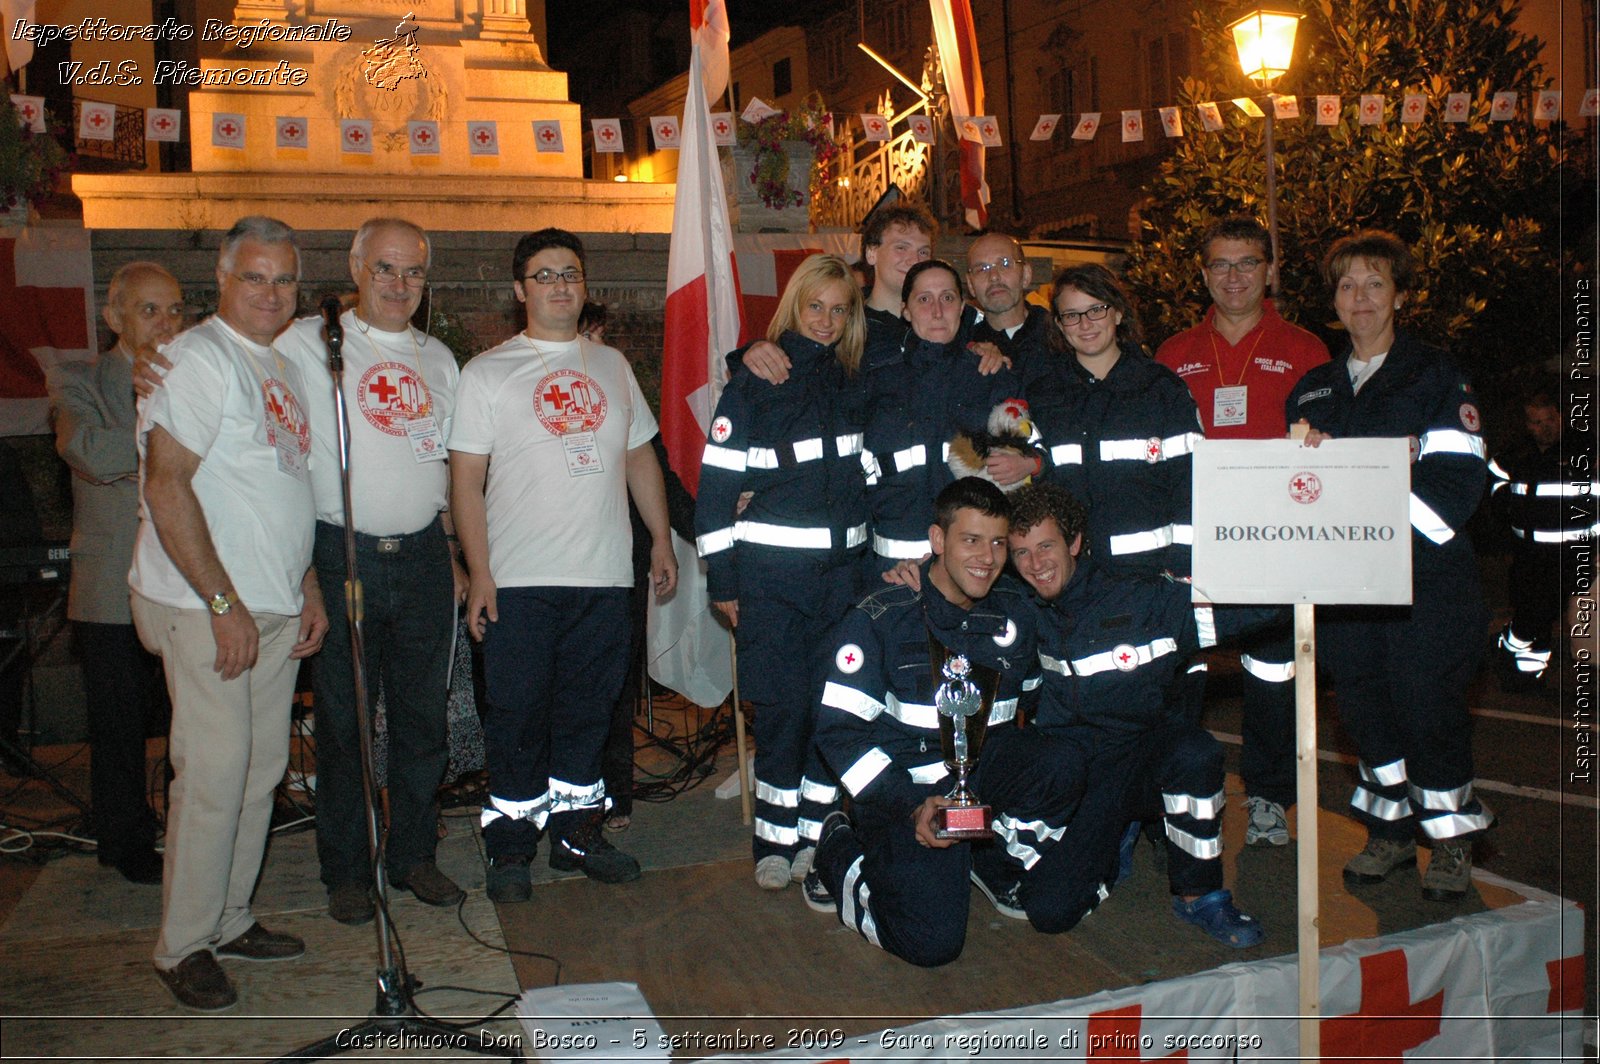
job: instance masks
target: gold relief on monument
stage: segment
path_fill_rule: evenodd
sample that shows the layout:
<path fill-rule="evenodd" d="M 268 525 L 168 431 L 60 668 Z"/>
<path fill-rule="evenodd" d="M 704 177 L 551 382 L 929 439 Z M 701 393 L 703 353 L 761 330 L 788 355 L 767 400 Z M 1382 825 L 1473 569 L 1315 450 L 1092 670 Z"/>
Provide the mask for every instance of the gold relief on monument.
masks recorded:
<path fill-rule="evenodd" d="M 387 151 L 405 151 L 409 141 L 406 122 L 417 120 L 444 121 L 448 96 L 440 78 L 430 77 L 416 39 L 418 30 L 409 12 L 396 28 L 394 38 L 379 40 L 350 59 L 335 83 L 335 104 L 338 118 L 371 118 L 374 140 Z"/>

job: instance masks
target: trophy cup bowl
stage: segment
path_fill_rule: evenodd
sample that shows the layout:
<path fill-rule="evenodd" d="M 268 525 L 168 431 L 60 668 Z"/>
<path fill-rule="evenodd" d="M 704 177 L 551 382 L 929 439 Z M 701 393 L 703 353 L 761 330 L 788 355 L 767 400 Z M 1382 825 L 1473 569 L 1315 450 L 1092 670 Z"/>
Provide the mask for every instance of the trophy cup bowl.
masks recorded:
<path fill-rule="evenodd" d="M 998 671 L 973 664 L 964 655 L 951 653 L 930 636 L 934 649 L 935 672 L 937 683 L 934 699 L 945 766 L 956 776 L 955 786 L 947 796 L 951 804 L 940 809 L 934 823 L 936 837 L 942 839 L 971 840 L 992 838 L 991 809 L 970 789 L 969 780 L 983 746 L 999 677 Z"/>

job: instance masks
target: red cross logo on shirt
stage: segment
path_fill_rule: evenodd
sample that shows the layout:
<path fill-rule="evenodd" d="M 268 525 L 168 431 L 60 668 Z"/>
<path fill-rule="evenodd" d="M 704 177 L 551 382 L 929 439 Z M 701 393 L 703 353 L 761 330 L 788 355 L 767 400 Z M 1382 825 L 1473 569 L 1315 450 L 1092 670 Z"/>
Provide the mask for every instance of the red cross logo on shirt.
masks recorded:
<path fill-rule="evenodd" d="M 557 384 L 553 384 L 541 397 L 553 407 L 559 410 L 564 408 L 570 393 L 563 392 Z"/>
<path fill-rule="evenodd" d="M 378 402 L 387 405 L 398 392 L 397 388 L 385 378 L 379 376 L 367 389 Z"/>
<path fill-rule="evenodd" d="M 844 662 L 847 664 L 854 664 L 857 659 L 855 654 L 851 653 L 847 653 L 844 657 Z"/>
<path fill-rule="evenodd" d="M 1145 455 L 1147 462 L 1154 463 L 1160 461 L 1163 455 L 1162 442 L 1159 438 L 1152 437 L 1145 443 Z"/>
<path fill-rule="evenodd" d="M 1122 644 L 1113 648 L 1111 652 L 1113 665 L 1120 671 L 1128 672 L 1136 668 L 1138 664 L 1138 650 L 1130 644 Z"/>
<path fill-rule="evenodd" d="M 360 127 L 351 127 L 346 134 L 346 139 L 353 143 L 359 144 L 365 139 L 365 135 Z"/>
<path fill-rule="evenodd" d="M 157 129 L 164 132 L 171 127 L 172 123 L 171 119 L 164 115 L 155 118 L 154 124 Z"/>
<path fill-rule="evenodd" d="M 480 128 L 475 134 L 475 138 L 480 145 L 486 145 L 492 140 L 488 130 Z"/>
<path fill-rule="evenodd" d="M 91 113 L 88 119 L 89 124 L 94 127 L 98 128 L 104 125 L 106 121 L 105 115 L 98 110 Z"/>
<path fill-rule="evenodd" d="M 540 135 L 541 139 L 547 144 L 553 142 L 556 137 L 555 133 L 550 127 L 546 127 L 541 130 Z"/>
<path fill-rule="evenodd" d="M 429 143 L 432 139 L 432 135 L 427 128 L 419 128 L 414 135 L 414 139 L 419 143 L 425 145 Z"/>
<path fill-rule="evenodd" d="M 291 124 L 284 126 L 284 133 L 287 138 L 294 139 L 299 137 L 301 131 L 297 125 Z"/>
<path fill-rule="evenodd" d="M 219 128 L 221 133 L 226 137 L 230 137 L 234 136 L 237 130 L 236 126 L 231 122 L 224 122 Z"/>

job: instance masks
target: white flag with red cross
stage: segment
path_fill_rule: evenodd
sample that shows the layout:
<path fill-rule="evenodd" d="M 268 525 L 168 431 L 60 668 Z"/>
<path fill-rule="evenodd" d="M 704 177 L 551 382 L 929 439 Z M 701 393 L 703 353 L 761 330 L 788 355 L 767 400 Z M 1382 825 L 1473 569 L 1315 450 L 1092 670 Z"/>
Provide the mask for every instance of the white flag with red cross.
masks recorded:
<path fill-rule="evenodd" d="M 467 129 L 469 156 L 495 156 L 499 154 L 497 130 L 497 123 L 493 121 L 468 121 Z"/>
<path fill-rule="evenodd" d="M 1584 117 L 1595 117 L 1600 114 L 1600 88 L 1589 88 L 1585 92 L 1579 108 L 1579 116 Z"/>
<path fill-rule="evenodd" d="M 677 116 L 652 116 L 650 120 L 653 141 L 656 150 L 678 150 L 681 146 L 680 124 Z"/>
<path fill-rule="evenodd" d="M 1096 134 L 1098 129 L 1101 115 L 1098 111 L 1091 113 L 1082 113 L 1071 135 L 1071 139 L 1082 140 L 1092 140 Z"/>
<path fill-rule="evenodd" d="M 1536 95 L 1534 114 L 1535 120 L 1548 121 L 1555 120 L 1560 117 L 1562 101 L 1562 92 L 1558 90 L 1541 90 Z"/>
<path fill-rule="evenodd" d="M 1058 113 L 1040 115 L 1037 120 L 1029 139 L 1033 141 L 1047 141 L 1051 139 L 1059 123 L 1062 116 Z"/>
<path fill-rule="evenodd" d="M 992 116 L 977 116 L 975 120 L 979 131 L 980 142 L 986 147 L 1001 147 L 1002 143 L 997 120 Z"/>
<path fill-rule="evenodd" d="M 1264 118 L 1264 113 L 1258 104 L 1252 99 L 1248 97 L 1238 97 L 1231 101 L 1238 109 L 1248 116 L 1254 118 Z"/>
<path fill-rule="evenodd" d="M 533 135 L 537 152 L 546 153 L 564 153 L 564 143 L 561 126 L 559 120 L 539 120 L 532 123 Z"/>
<path fill-rule="evenodd" d="M 1183 137 L 1183 127 L 1180 109 L 1175 105 L 1158 108 L 1159 119 L 1165 136 L 1170 137 Z"/>
<path fill-rule="evenodd" d="M 243 149 L 245 145 L 246 120 L 244 114 L 234 113 L 215 113 L 212 118 L 212 146 L 217 147 Z"/>
<path fill-rule="evenodd" d="M 145 123 L 145 136 L 147 140 L 162 142 L 177 142 L 180 137 L 182 112 L 177 109 L 151 108 L 146 110 Z"/>
<path fill-rule="evenodd" d="M 952 114 L 972 116 L 982 113 L 985 103 L 982 70 L 974 20 L 969 0 L 929 0 L 936 43 L 942 60 L 941 66 Z M 973 229 L 985 229 L 990 193 L 985 174 L 984 139 L 975 141 L 963 135 L 958 144 L 961 200 L 965 222 Z"/>
<path fill-rule="evenodd" d="M 1413 93 L 1404 95 L 1401 107 L 1401 120 L 1403 124 L 1421 124 L 1426 117 L 1427 101 L 1425 94 Z"/>
<path fill-rule="evenodd" d="M 1360 97 L 1359 124 L 1364 125 L 1377 125 L 1382 123 L 1386 104 L 1385 97 L 1380 94 L 1365 94 Z"/>
<path fill-rule="evenodd" d="M 1223 127 L 1223 121 L 1219 104 L 1215 102 L 1203 102 L 1195 104 L 1202 121 L 1202 128 L 1206 131 L 1220 131 Z"/>
<path fill-rule="evenodd" d="M 275 139 L 277 148 L 308 148 L 309 142 L 307 119 L 297 116 L 277 116 Z"/>
<path fill-rule="evenodd" d="M 408 121 L 407 126 L 409 150 L 411 155 L 440 155 L 440 139 L 438 122 L 430 120 Z"/>
<path fill-rule="evenodd" d="M 882 115 L 875 113 L 860 113 L 859 117 L 862 125 L 865 140 L 875 142 L 889 141 L 889 123 Z"/>
<path fill-rule="evenodd" d="M 1300 117 L 1298 97 L 1293 95 L 1280 95 L 1274 94 L 1272 98 L 1275 119 L 1295 119 Z"/>
<path fill-rule="evenodd" d="M 1121 139 L 1124 143 L 1140 141 L 1144 140 L 1144 130 L 1141 110 L 1123 110 L 1121 114 Z"/>
<path fill-rule="evenodd" d="M 593 139 L 593 151 L 601 153 L 619 153 L 624 151 L 621 123 L 619 118 L 591 118 L 591 127 Z"/>
<path fill-rule="evenodd" d="M 341 135 L 341 152 L 355 154 L 372 154 L 372 121 L 364 119 L 344 119 L 340 121 Z"/>
<path fill-rule="evenodd" d="M 1338 124 L 1340 117 L 1341 98 L 1337 95 L 1318 95 L 1316 107 L 1316 125 L 1329 125 L 1329 126 Z"/>
<path fill-rule="evenodd" d="M 89 101 L 84 101 L 81 105 L 77 135 L 79 139 L 109 141 L 114 140 L 115 130 L 116 108 L 114 104 Z"/>
<path fill-rule="evenodd" d="M 18 114 L 21 124 L 35 133 L 45 132 L 45 99 L 41 96 L 11 94 L 10 99 Z"/>
<path fill-rule="evenodd" d="M 734 117 L 731 112 L 716 112 L 709 115 L 714 142 L 719 147 L 735 147 L 737 135 Z"/>
<path fill-rule="evenodd" d="M 1490 115 L 1490 121 L 1510 121 L 1515 117 L 1518 93 L 1514 91 L 1500 91 L 1493 94 Z"/>
<path fill-rule="evenodd" d="M 933 120 L 927 115 L 919 114 L 909 117 L 908 123 L 913 139 L 916 143 L 932 145 L 936 140 Z"/>
<path fill-rule="evenodd" d="M 1469 121 L 1471 108 L 1470 94 L 1462 92 L 1448 94 L 1444 111 L 1444 121 L 1448 123 L 1465 123 Z"/>

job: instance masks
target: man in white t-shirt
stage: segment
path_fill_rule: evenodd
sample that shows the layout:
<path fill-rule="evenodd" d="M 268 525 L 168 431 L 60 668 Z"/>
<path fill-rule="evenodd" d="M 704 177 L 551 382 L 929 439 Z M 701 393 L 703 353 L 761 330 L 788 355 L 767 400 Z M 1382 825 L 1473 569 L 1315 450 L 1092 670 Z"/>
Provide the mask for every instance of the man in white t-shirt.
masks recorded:
<path fill-rule="evenodd" d="M 449 347 L 410 324 L 422 298 L 431 262 L 431 242 L 418 226 L 397 218 L 374 218 L 359 227 L 348 258 L 359 301 L 341 316 L 344 336 L 342 382 L 349 427 L 352 525 L 364 602 L 363 629 L 369 704 L 375 705 L 381 686 L 387 718 L 387 832 L 384 853 L 390 881 L 435 906 L 455 905 L 464 894 L 434 863 L 438 837 L 436 795 L 447 767 L 447 688 L 454 633 L 453 602 L 466 591 L 466 573 L 453 563 L 449 542 L 446 447 L 459 372 Z M 316 509 L 314 564 L 325 602 L 332 603 L 326 647 L 314 663 L 318 857 L 333 919 L 350 925 L 373 918 L 372 881 L 348 620 L 342 607 L 347 574 L 344 531 L 347 524 L 337 442 L 336 414 L 321 316 L 296 321 L 277 345 L 308 381 L 307 414 L 313 427 L 311 477 Z"/>
<path fill-rule="evenodd" d="M 488 894 L 496 902 L 526 901 L 532 894 L 528 866 L 541 835 L 549 831 L 552 868 L 579 871 L 604 883 L 637 879 L 639 864 L 604 840 L 600 822 L 607 804 L 600 765 L 609 716 L 627 665 L 628 590 L 633 583 L 629 494 L 652 535 L 651 584 L 659 599 L 671 593 L 677 577 L 660 466 L 650 445 L 657 425 L 621 352 L 578 338 L 577 325 L 586 296 L 584 247 L 575 235 L 547 228 L 521 238 L 513 255 L 513 292 L 526 309 L 525 331 L 473 359 L 462 372 L 450 442 L 452 511 L 471 578 L 466 613 L 472 634 L 483 641 L 486 691 L 485 738 L 490 793 L 481 818 L 489 858 Z"/>
<path fill-rule="evenodd" d="M 311 442 L 304 377 L 272 345 L 295 309 L 300 260 L 291 229 L 272 218 L 245 217 L 222 240 L 218 261 L 219 311 L 165 349 L 172 364 L 164 385 L 140 405 L 141 519 L 130 577 L 134 623 L 146 648 L 162 657 L 173 709 L 169 754 L 175 775 L 168 801 L 162 923 L 154 958 L 157 974 L 183 1005 L 209 1011 L 229 1008 L 237 996 L 217 957 L 267 961 L 298 957 L 305 949 L 300 938 L 263 929 L 251 914 L 250 901 L 261 864 L 277 784 L 287 766 L 290 707 L 299 660 L 318 651 L 328 625 L 320 592 L 310 568 L 314 511 L 307 461 Z"/>

